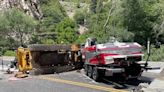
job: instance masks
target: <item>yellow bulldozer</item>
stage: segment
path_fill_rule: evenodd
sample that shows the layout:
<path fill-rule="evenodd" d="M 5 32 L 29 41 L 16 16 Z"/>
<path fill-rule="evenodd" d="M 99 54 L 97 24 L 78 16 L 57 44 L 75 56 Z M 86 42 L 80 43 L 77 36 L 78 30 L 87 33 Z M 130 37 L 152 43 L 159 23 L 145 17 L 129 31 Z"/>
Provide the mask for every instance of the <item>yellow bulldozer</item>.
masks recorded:
<path fill-rule="evenodd" d="M 57 45 L 53 45 L 37 44 L 33 44 L 35 45 L 30 45 L 26 48 L 23 48 L 21 47 L 17 49 L 17 57 L 16 55 L 17 61 L 17 66 L 20 72 L 25 72 L 29 71 L 33 74 L 35 75 L 40 74 L 48 74 L 56 72 L 58 73 L 60 72 L 69 71 L 75 69 L 79 69 L 83 67 L 82 56 L 80 50 L 80 46 L 75 44 L 71 45 L 63 45 L 61 44 Z"/>

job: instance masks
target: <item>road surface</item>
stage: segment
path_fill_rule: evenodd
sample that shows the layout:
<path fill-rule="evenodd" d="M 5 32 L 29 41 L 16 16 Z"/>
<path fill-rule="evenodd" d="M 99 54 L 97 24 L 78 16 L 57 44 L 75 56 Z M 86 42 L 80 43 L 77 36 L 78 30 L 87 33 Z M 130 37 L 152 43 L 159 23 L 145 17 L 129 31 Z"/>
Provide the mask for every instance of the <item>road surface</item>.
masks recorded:
<path fill-rule="evenodd" d="M 143 73 L 142 77 L 138 80 L 130 80 L 125 83 L 123 83 L 119 82 L 118 78 L 114 78 L 108 77 L 104 78 L 101 82 L 96 82 L 89 78 L 85 75 L 83 70 L 79 70 L 81 71 L 72 71 L 63 73 L 55 74 L 44 75 L 36 76 L 30 76 L 26 78 L 18 79 L 14 77 L 14 74 L 4 74 L 4 72 L 0 72 L 0 92 L 127 92 L 133 89 L 138 86 L 139 83 L 151 83 L 156 76 L 158 76 L 158 73 L 146 72 Z M 5 64 L 9 64 L 8 63 L 13 60 L 9 59 L 11 60 L 4 60 Z M 1 65 L 0 67 L 1 69 Z"/>

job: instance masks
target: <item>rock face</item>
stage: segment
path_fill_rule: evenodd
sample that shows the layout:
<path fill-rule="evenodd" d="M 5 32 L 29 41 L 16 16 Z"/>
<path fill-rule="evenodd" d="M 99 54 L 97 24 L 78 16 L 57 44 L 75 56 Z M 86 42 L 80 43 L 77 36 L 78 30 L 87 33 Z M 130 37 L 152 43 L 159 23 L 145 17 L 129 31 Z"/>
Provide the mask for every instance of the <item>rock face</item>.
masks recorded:
<path fill-rule="evenodd" d="M 39 0 L 0 0 L 0 9 L 1 11 L 6 10 L 13 8 L 16 8 L 25 12 L 26 14 L 31 16 L 39 20 L 42 18 L 42 14 L 39 6 Z"/>

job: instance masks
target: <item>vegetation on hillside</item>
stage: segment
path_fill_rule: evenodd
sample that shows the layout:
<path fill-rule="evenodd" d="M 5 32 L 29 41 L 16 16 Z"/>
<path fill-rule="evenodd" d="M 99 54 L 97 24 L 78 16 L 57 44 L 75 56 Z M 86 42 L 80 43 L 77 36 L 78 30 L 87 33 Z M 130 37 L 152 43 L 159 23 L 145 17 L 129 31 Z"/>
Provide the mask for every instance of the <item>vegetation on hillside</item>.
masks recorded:
<path fill-rule="evenodd" d="M 4 47 L 7 49 L 20 46 L 20 45 L 24 45 L 40 43 L 45 44 L 58 44 L 83 43 L 87 37 L 93 37 L 97 38 L 98 42 L 101 43 L 107 42 L 111 36 L 115 37 L 120 41 L 130 42 L 135 41 L 146 47 L 147 40 L 150 39 L 152 46 L 158 42 L 164 43 L 164 2 L 163 0 L 102 0 L 63 0 L 61 1 L 72 2 L 77 5 L 75 12 L 74 19 L 70 19 L 67 14 L 65 10 L 58 0 L 40 0 L 41 9 L 43 16 L 41 20 L 35 20 L 18 10 L 14 9 L 5 12 L 0 14 L 0 30 L 1 34 L 0 39 L 4 39 L 0 41 L 0 47 Z M 161 52 L 163 47 L 162 45 L 161 49 L 157 50 L 153 48 L 152 49 L 156 53 L 160 53 L 163 55 L 157 57 L 157 59 L 149 57 L 152 60 L 162 60 L 164 52 Z M 83 34 L 78 34 L 78 29 L 79 25 L 82 25 L 89 30 Z M 84 9 L 85 8 L 79 7 L 81 3 L 89 4 L 89 7 Z M 29 34 L 29 41 L 24 40 L 23 36 Z M 69 7 L 68 5 L 64 7 Z"/>
<path fill-rule="evenodd" d="M 3 12 L 5 13 L 1 13 L 0 16 L 0 30 L 1 40 L 2 38 L 0 45 L 2 47 L 6 47 L 4 48 L 10 47 L 10 48 L 18 46 L 22 46 L 28 44 L 23 40 L 27 40 L 27 36 L 29 36 L 34 32 L 35 26 L 37 23 L 34 19 L 29 16 L 28 16 L 21 11 L 18 10 L 14 8 L 13 9 L 6 11 Z"/>

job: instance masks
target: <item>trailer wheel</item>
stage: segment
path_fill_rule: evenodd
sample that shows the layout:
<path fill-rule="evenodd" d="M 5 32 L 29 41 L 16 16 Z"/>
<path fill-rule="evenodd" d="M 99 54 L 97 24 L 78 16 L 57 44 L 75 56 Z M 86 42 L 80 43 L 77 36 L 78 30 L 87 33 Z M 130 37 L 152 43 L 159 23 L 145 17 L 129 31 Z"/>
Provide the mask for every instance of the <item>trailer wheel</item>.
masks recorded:
<path fill-rule="evenodd" d="M 100 77 L 101 79 L 100 74 L 100 73 L 97 68 L 98 67 L 93 67 L 93 69 L 92 78 L 96 81 L 100 81 Z"/>
<path fill-rule="evenodd" d="M 92 77 L 93 70 L 92 66 L 88 66 L 88 75 L 91 79 Z"/>

